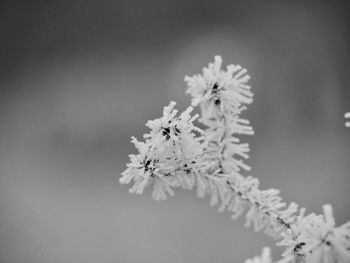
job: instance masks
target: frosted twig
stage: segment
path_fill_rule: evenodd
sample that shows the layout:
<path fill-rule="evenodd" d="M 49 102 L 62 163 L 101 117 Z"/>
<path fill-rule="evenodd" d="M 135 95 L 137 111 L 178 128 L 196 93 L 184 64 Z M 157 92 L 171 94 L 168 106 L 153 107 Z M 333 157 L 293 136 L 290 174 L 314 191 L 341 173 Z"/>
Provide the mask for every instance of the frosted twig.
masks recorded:
<path fill-rule="evenodd" d="M 140 153 L 130 156 L 130 162 L 119 181 L 124 184 L 135 182 L 129 192 L 141 194 L 146 186 L 153 184 L 153 192 L 152 197 L 157 200 L 165 200 L 168 195 L 174 195 L 174 188 L 180 187 L 186 189 L 191 189 L 196 187 L 198 196 L 203 197 L 207 194 L 211 195 L 210 202 L 211 206 L 220 203 L 219 211 L 227 210 L 231 212 L 234 219 L 244 214 L 246 218 L 246 226 L 253 225 L 255 231 L 262 231 L 280 241 L 276 244 L 287 247 L 279 263 L 291 263 L 300 257 L 304 263 L 321 263 L 325 262 L 338 263 L 350 262 L 350 221 L 336 228 L 331 205 L 323 206 L 324 215 L 309 214 L 305 216 L 305 209 L 301 209 L 293 202 L 286 207 L 286 203 L 282 201 L 279 190 L 273 189 L 263 190 L 259 189 L 259 179 L 246 175 L 250 168 L 243 160 L 249 158 L 249 148 L 248 144 L 240 142 L 238 135 L 250 135 L 254 133 L 247 119 L 242 119 L 240 115 L 252 101 L 253 97 L 248 84 L 249 77 L 246 70 L 238 65 L 229 65 L 226 70 L 221 70 L 222 60 L 220 56 L 216 56 L 215 61 L 203 69 L 203 74 L 184 78 L 188 85 L 188 92 L 192 97 L 192 106 L 200 106 L 201 112 L 199 121 L 207 127 L 204 131 L 196 127 L 193 122 L 198 119 L 199 115 L 191 116 L 192 107 L 188 108 L 178 116 L 178 111 L 174 109 L 175 102 L 171 102 L 164 110 L 161 118 L 147 122 L 146 126 L 150 128 L 150 132 L 144 135 L 145 141 L 140 143 L 136 138 L 131 139 Z M 271 263 L 269 251 L 265 249 L 261 258 L 256 258 L 246 263 Z M 346 113 L 344 118 L 350 118 L 350 113 Z M 346 122 L 346 126 L 350 128 L 350 122 Z"/>

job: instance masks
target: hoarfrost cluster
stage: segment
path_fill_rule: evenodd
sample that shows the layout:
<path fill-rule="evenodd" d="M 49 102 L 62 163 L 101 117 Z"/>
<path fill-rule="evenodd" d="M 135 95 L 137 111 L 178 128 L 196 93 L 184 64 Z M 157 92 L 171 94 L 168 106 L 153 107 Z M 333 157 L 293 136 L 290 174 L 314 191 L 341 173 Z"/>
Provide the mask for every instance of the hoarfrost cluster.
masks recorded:
<path fill-rule="evenodd" d="M 253 130 L 248 120 L 241 118 L 240 115 L 253 100 L 253 95 L 248 84 L 249 77 L 247 70 L 238 65 L 229 65 L 222 70 L 222 58 L 215 55 L 215 61 L 204 68 L 201 75 L 186 76 L 185 81 L 188 86 L 187 92 L 192 98 L 192 105 L 179 115 L 175 107 L 176 103 L 172 102 L 163 109 L 163 117 L 147 122 L 146 126 L 151 129 L 142 142 L 133 137 L 132 141 L 139 153 L 130 156 L 130 161 L 119 182 L 125 184 L 134 183 L 129 192 L 141 194 L 147 186 L 153 185 L 152 197 L 156 200 L 164 200 L 169 196 L 174 196 L 174 188 L 196 189 L 199 198 L 210 194 L 210 205 L 219 204 L 219 211 L 230 210 L 233 219 L 245 215 L 247 227 L 252 226 L 255 231 L 262 231 L 277 240 L 277 244 L 286 248 L 279 263 L 303 262 L 308 263 L 343 263 L 350 262 L 350 222 L 336 228 L 331 205 L 324 205 L 324 215 L 305 214 L 305 209 L 292 202 L 288 204 L 282 200 L 278 189 L 260 189 L 258 179 L 247 174 L 251 168 L 244 162 L 249 156 L 249 144 L 240 142 L 239 135 L 253 135 Z M 246 263 L 272 263 L 269 248 L 264 248 L 262 256 L 246 261 Z M 200 106 L 200 115 L 190 115 L 195 106 Z M 199 121 L 206 129 L 200 129 L 193 123 Z M 345 117 L 350 119 L 350 113 L 346 113 Z M 350 122 L 346 122 L 346 126 L 350 127 Z"/>

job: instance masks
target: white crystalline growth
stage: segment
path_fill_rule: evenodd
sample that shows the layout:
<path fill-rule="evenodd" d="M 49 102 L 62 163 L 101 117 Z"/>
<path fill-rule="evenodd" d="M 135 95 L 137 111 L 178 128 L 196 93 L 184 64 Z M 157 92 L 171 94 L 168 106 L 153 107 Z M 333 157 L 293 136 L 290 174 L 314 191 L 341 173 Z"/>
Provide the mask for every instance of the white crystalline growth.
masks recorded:
<path fill-rule="evenodd" d="M 157 200 L 165 200 L 168 195 L 174 195 L 173 187 L 192 188 L 194 183 L 193 168 L 193 164 L 200 150 L 201 130 L 193 125 L 193 121 L 198 118 L 198 115 L 191 116 L 192 107 L 190 107 L 177 117 L 178 111 L 174 109 L 176 102 L 171 102 L 168 106 L 164 108 L 163 117 L 147 122 L 146 126 L 150 128 L 150 132 L 144 135 L 145 142 L 139 142 L 134 136 L 132 140 L 139 153 L 130 155 L 130 162 L 119 181 L 123 184 L 129 184 L 132 180 L 135 184 L 128 190 L 132 193 L 142 194 L 146 186 L 154 182 L 154 188 L 152 197 Z"/>
<path fill-rule="evenodd" d="M 349 121 L 346 121 L 345 124 L 346 127 L 350 127 L 350 112 L 346 112 L 348 113 L 344 113 L 346 114 L 344 115 L 346 119 L 349 119 Z"/>
<path fill-rule="evenodd" d="M 249 155 L 249 144 L 240 142 L 238 135 L 252 135 L 253 131 L 248 120 L 242 119 L 240 115 L 247 105 L 252 102 L 252 94 L 248 83 L 249 77 L 245 69 L 239 66 L 229 65 L 225 70 L 221 69 L 222 61 L 221 56 L 216 56 L 215 61 L 203 69 L 203 74 L 184 78 L 188 85 L 188 92 L 192 97 L 192 105 L 201 107 L 201 121 L 206 127 L 204 132 L 192 123 L 200 116 L 191 116 L 192 106 L 178 116 L 178 111 L 174 109 L 175 101 L 164 108 L 162 117 L 152 121 L 148 121 L 146 126 L 151 129 L 149 133 L 144 135 L 144 142 L 140 142 L 135 138 L 131 139 L 139 153 L 130 155 L 130 161 L 119 182 L 125 184 L 133 182 L 130 192 L 141 194 L 147 186 L 153 184 L 153 192 L 152 197 L 156 200 L 164 200 L 170 195 L 174 195 L 174 188 L 179 187 L 190 190 L 196 185 L 198 197 L 203 197 L 208 193 L 211 205 L 220 204 L 219 211 L 229 210 L 234 218 L 246 215 L 246 226 L 252 225 L 255 231 L 263 231 L 279 241 L 278 245 L 286 247 L 283 257 L 278 263 L 295 263 L 299 261 L 305 263 L 350 263 L 350 221 L 336 228 L 331 205 L 324 205 L 324 215 L 309 214 L 305 216 L 305 209 L 299 209 L 297 204 L 284 202 L 278 189 L 260 190 L 259 179 L 244 174 L 251 169 L 245 162 Z M 269 249 L 264 249 L 261 256 L 247 261 L 246 263 L 272 263 Z M 345 114 L 346 126 L 350 128 L 350 112 Z"/>
<path fill-rule="evenodd" d="M 202 75 L 198 74 L 191 77 L 187 76 L 185 78 L 185 82 L 187 82 L 188 88 L 186 92 L 192 96 L 192 106 L 196 106 L 199 105 L 201 109 L 201 121 L 209 127 L 214 122 L 221 116 L 225 116 L 232 123 L 231 128 L 236 127 L 235 133 L 240 134 L 253 134 L 251 127 L 247 125 L 247 121 L 237 117 L 246 108 L 244 105 L 252 103 L 253 99 L 253 95 L 248 84 L 250 77 L 247 73 L 247 70 L 238 65 L 228 65 L 224 71 L 222 68 L 222 60 L 221 56 L 215 56 L 214 63 L 209 63 L 208 67 L 204 67 Z"/>
<path fill-rule="evenodd" d="M 270 248 L 266 247 L 264 247 L 261 256 L 258 256 L 251 259 L 246 260 L 245 263 L 273 263 L 271 256 L 271 253 Z M 286 257 L 278 261 L 274 261 L 274 263 L 294 263 L 295 261 L 293 257 Z"/>
<path fill-rule="evenodd" d="M 350 263 L 350 221 L 339 227 L 335 227 L 335 222 L 331 205 L 324 205 L 323 207 L 324 215 L 317 215 L 313 213 L 306 216 L 300 216 L 292 227 L 293 236 L 287 236 L 278 245 L 287 246 L 287 248 L 284 255 L 296 254 L 302 257 L 305 263 L 321 263 L 325 262 L 330 263 Z"/>
<path fill-rule="evenodd" d="M 270 249 L 268 247 L 264 247 L 266 248 L 263 248 L 262 255 L 260 256 L 255 257 L 251 259 L 248 259 L 244 262 L 247 263 L 272 263 L 271 254 Z"/>

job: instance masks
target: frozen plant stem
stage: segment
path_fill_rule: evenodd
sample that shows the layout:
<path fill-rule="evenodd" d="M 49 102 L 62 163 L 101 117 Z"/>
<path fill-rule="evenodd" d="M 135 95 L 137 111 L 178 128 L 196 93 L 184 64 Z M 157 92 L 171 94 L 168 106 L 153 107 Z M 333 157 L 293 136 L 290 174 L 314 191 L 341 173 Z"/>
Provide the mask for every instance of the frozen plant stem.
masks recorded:
<path fill-rule="evenodd" d="M 199 197 L 203 197 L 207 194 L 211 195 L 210 202 L 211 206 L 220 203 L 219 211 L 227 210 L 231 212 L 234 219 L 245 214 L 247 226 L 253 225 L 255 231 L 263 231 L 280 242 L 276 244 L 287 247 L 280 262 L 288 263 L 298 260 L 308 263 L 328 262 L 341 263 L 350 262 L 350 222 L 335 228 L 331 205 L 324 205 L 324 215 L 309 214 L 305 216 L 305 209 L 301 209 L 293 202 L 286 207 L 286 203 L 282 201 L 279 191 L 275 189 L 259 190 L 259 179 L 246 175 L 251 168 L 243 162 L 248 158 L 249 148 L 248 144 L 240 142 L 238 135 L 253 135 L 253 130 L 246 119 L 242 119 L 240 115 L 253 100 L 248 82 L 249 78 L 245 69 L 238 65 L 228 65 L 225 71 L 221 69 L 222 61 L 221 56 L 216 56 L 215 61 L 204 68 L 202 74 L 184 78 L 188 86 L 187 92 L 192 96 L 192 106 L 199 106 L 202 114 L 191 116 L 192 107 L 188 108 L 179 116 L 174 108 L 176 103 L 172 102 L 164 109 L 162 117 L 152 121 L 148 121 L 146 125 L 151 131 L 144 135 L 145 141 L 141 142 L 135 138 L 131 139 L 139 153 L 135 155 L 130 155 L 130 162 L 120 178 L 120 183 L 127 184 L 132 181 L 134 183 L 129 192 L 141 194 L 148 185 L 153 184 L 153 192 L 152 197 L 157 200 L 165 200 L 168 195 L 174 195 L 174 188 L 179 187 L 186 189 L 196 188 Z M 261 261 L 247 261 L 270 263 L 270 258 L 265 249 Z M 200 129 L 193 124 L 197 119 L 205 126 L 205 130 Z M 345 117 L 350 118 L 349 112 Z"/>

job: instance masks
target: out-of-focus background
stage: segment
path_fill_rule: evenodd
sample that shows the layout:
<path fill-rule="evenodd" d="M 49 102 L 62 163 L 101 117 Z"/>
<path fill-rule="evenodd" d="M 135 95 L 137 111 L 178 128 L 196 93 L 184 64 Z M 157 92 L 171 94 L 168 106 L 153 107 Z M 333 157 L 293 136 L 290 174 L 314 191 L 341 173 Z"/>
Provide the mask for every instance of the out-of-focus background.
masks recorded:
<path fill-rule="evenodd" d="M 157 1 L 111 0 L 99 1 L 85 0 L 47 1 L 1 1 L 0 12 L 0 253 L 0 263 L 39 263 L 180 262 L 243 262 L 246 258 L 259 254 L 263 246 L 271 245 L 276 259 L 281 251 L 264 235 L 244 228 L 242 220 L 232 221 L 227 213 L 220 214 L 208 206 L 208 200 L 197 199 L 194 192 L 178 191 L 176 196 L 165 202 L 154 202 L 148 192 L 142 196 L 129 195 L 127 186 L 119 185 L 118 179 L 128 160 L 128 154 L 136 152 L 129 141 L 131 135 L 142 137 L 145 122 L 160 116 L 163 106 L 175 99 L 181 111 L 189 105 L 190 99 L 185 93 L 184 76 L 198 73 L 219 53 L 226 63 L 240 64 L 249 69 L 255 100 L 245 115 L 253 124 L 257 135 L 242 140 L 250 142 L 252 174 L 261 179 L 262 188 L 276 187 L 281 190 L 286 201 L 294 201 L 320 214 L 324 203 L 333 203 L 337 223 L 341 224 L 350 219 L 350 130 L 345 128 L 343 114 L 350 109 L 350 26 L 349 8 L 345 1 L 184 1 L 162 0 Z"/>

